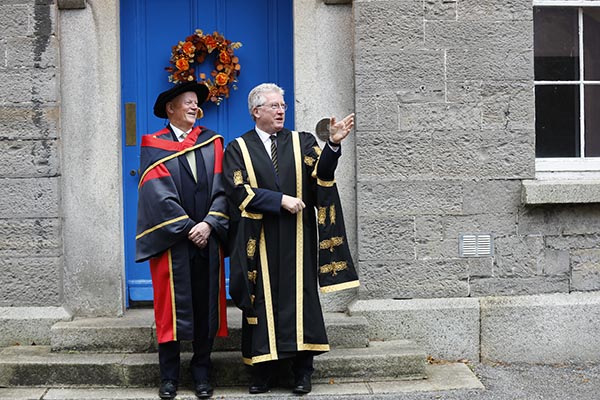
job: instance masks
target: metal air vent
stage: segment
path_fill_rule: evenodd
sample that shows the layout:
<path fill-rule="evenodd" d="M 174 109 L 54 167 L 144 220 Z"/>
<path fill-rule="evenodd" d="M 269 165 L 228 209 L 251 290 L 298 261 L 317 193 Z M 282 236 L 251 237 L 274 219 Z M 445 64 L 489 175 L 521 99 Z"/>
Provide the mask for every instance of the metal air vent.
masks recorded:
<path fill-rule="evenodd" d="M 493 244 L 493 238 L 491 234 L 459 234 L 459 255 L 462 257 L 488 257 L 493 256 L 494 247 Z"/>

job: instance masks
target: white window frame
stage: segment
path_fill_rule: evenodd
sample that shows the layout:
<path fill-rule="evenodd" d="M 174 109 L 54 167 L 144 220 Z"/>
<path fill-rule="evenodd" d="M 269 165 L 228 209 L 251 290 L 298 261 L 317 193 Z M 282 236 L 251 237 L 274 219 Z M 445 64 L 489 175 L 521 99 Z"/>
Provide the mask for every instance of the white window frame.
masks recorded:
<path fill-rule="evenodd" d="M 600 157 L 585 157 L 585 113 L 584 106 L 585 102 L 584 89 L 584 85 L 600 85 L 600 81 L 584 81 L 583 45 L 583 12 L 582 7 L 600 7 L 600 1 L 596 0 L 579 0 L 575 1 L 561 0 L 533 0 L 533 7 L 572 7 L 578 9 L 579 70 L 579 80 L 569 81 L 534 81 L 534 87 L 545 85 L 578 85 L 579 89 L 580 107 L 580 157 L 558 158 L 536 158 L 535 166 L 536 172 L 536 176 L 543 177 L 550 174 L 555 177 L 558 177 L 552 172 L 559 172 L 561 177 L 566 178 L 579 178 L 583 175 L 589 175 L 600 176 Z"/>

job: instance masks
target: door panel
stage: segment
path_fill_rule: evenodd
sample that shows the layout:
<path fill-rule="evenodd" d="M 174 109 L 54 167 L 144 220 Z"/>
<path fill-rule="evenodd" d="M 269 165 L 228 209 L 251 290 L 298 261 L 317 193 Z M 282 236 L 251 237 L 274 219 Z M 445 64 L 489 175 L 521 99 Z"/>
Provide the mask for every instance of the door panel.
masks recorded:
<path fill-rule="evenodd" d="M 121 0 L 121 78 L 123 122 L 123 179 L 127 301 L 147 301 L 153 298 L 148 263 L 135 264 L 135 235 L 139 157 L 139 145 L 143 134 L 152 133 L 164 127 L 167 121 L 156 118 L 152 113 L 154 102 L 159 93 L 171 87 L 167 70 L 172 46 L 198 29 L 202 29 L 205 33 L 220 32 L 229 40 L 242 42 L 242 47 L 234 51 L 240 60 L 241 69 L 236 90 L 231 90 L 230 97 L 217 106 L 209 101 L 202 106 L 205 116 L 199 123 L 220 133 L 227 143 L 254 126 L 247 108 L 247 95 L 251 88 L 262 82 L 275 82 L 286 91 L 286 102 L 290 105 L 285 119 L 290 123 L 294 122 L 293 97 L 293 16 L 292 0 L 207 0 L 203 1 L 185 0 Z M 128 102 L 135 104 L 136 118 L 136 145 L 126 146 L 125 135 L 125 106 Z M 208 58 L 201 66 L 201 70 L 208 73 L 213 69 L 212 58 Z"/>

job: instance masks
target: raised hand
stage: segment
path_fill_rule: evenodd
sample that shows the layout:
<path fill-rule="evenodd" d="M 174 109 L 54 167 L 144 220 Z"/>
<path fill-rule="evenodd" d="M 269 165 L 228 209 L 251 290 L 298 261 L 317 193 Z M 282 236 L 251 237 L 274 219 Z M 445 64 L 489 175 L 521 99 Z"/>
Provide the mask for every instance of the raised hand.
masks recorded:
<path fill-rule="evenodd" d="M 335 118 L 336 117 L 331 117 L 329 127 L 329 140 L 335 144 L 338 144 L 347 137 L 351 130 L 354 125 L 354 113 L 351 113 L 340 121 L 338 123 Z"/>

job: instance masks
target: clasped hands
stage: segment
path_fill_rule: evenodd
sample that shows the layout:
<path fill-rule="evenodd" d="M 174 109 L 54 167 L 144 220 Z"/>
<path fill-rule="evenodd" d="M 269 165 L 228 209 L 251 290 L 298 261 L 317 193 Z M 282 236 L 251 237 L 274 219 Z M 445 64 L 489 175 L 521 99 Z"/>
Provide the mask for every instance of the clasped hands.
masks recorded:
<path fill-rule="evenodd" d="M 204 221 L 197 224 L 189 231 L 188 235 L 188 239 L 192 241 L 196 246 L 202 249 L 206 247 L 212 230 L 212 226 Z"/>

